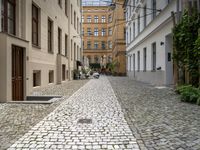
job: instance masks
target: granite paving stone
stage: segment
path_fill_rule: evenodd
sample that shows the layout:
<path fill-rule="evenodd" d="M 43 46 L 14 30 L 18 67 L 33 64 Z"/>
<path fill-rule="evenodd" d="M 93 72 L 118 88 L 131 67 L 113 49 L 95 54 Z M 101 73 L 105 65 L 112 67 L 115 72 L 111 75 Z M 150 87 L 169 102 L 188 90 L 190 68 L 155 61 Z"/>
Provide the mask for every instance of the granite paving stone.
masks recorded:
<path fill-rule="evenodd" d="M 125 115 L 125 118 L 129 125 L 131 129 L 133 134 L 136 138 L 141 150 L 178 150 L 176 149 L 185 150 L 200 150 L 200 107 L 196 105 L 182 102 L 180 101 L 180 97 L 176 94 L 172 88 L 156 88 L 156 86 L 136 81 L 131 79 L 127 77 L 108 77 L 109 80 L 117 97 L 120 104 Z"/>
<path fill-rule="evenodd" d="M 64 84 L 56 85 L 49 85 L 48 87 L 38 88 L 34 89 L 33 95 L 56 95 L 65 96 L 65 98 L 61 98 L 51 104 L 22 104 L 4 103 L 0 103 L 0 150 L 4 150 L 10 146 L 28 131 L 41 120 L 55 109 L 61 103 L 69 97 L 81 87 L 90 80 L 75 80 L 73 81 L 69 81 L 62 83 Z M 44 132 L 46 131 L 45 128 L 42 134 L 46 136 L 48 133 Z M 28 144 L 27 142 L 32 142 L 33 144 L 33 141 L 28 141 L 26 139 L 25 143 Z M 39 133 L 37 133 L 39 138 L 41 138 Z M 28 137 L 32 134 L 27 134 Z M 35 137 L 32 137 L 32 140 L 34 140 Z"/>
<path fill-rule="evenodd" d="M 23 149 L 25 144 L 29 141 L 26 148 L 39 148 L 50 147 L 50 149 L 67 149 L 67 147 L 70 149 L 81 149 L 85 147 L 88 149 L 121 149 L 121 150 L 130 149 L 139 150 L 139 147 L 124 117 L 124 114 L 112 88 L 110 83 L 106 77 L 100 77 L 100 79 L 92 79 L 70 97 L 65 99 L 57 108 L 37 124 L 23 136 L 11 146 L 8 150 L 19 147 Z M 58 140 L 62 139 L 60 144 L 56 143 L 61 141 Z M 35 141 L 36 142 L 31 144 L 31 141 Z M 39 138 L 38 133 L 40 133 L 40 137 Z M 78 144 L 80 141 L 81 145 Z M 45 141 L 42 139 L 47 139 Z"/>

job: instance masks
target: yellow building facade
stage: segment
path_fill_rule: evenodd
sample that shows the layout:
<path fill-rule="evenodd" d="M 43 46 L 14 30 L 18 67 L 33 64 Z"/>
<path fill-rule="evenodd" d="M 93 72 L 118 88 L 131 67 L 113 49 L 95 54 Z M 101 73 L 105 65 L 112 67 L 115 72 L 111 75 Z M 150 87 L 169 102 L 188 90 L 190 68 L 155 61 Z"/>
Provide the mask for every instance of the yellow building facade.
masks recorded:
<path fill-rule="evenodd" d="M 82 28 L 83 34 L 83 55 L 88 58 L 89 62 L 91 68 L 106 68 L 107 64 L 114 63 L 116 64 L 114 71 L 116 73 L 119 75 L 126 75 L 126 70 L 125 47 L 125 34 L 124 36 L 125 28 L 125 22 L 123 6 L 124 0 L 118 2 L 119 3 L 120 2 L 120 5 L 116 5 L 116 7 L 113 11 L 110 6 L 93 5 L 87 6 L 83 6 L 83 13 L 82 17 L 83 29 Z"/>

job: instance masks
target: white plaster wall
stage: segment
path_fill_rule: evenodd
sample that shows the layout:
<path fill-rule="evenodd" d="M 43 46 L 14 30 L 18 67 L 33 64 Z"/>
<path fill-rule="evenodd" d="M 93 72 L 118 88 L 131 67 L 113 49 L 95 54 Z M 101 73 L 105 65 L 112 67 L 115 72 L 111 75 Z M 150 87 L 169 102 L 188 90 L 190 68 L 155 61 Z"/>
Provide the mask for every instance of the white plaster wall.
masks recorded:
<path fill-rule="evenodd" d="M 157 16 L 152 22 L 152 15 L 148 15 L 147 18 L 147 25 L 144 29 L 144 18 L 141 18 L 140 23 L 140 32 L 138 35 L 138 14 L 140 14 L 140 16 L 144 16 L 143 10 L 138 10 L 134 12 L 133 12 L 132 17 L 128 18 L 134 20 L 134 16 L 133 15 L 135 15 L 136 30 L 135 31 L 136 35 L 135 40 L 133 36 L 131 41 L 127 46 L 127 56 L 135 54 L 135 64 L 136 76 L 137 78 L 137 74 L 141 77 L 143 73 L 144 74 L 147 73 L 143 71 L 144 66 L 143 61 L 144 63 L 143 56 L 143 48 L 147 47 L 147 72 L 151 72 L 152 70 L 152 43 L 156 42 L 156 68 L 160 67 L 162 68 L 160 72 L 162 72 L 166 70 L 166 66 L 165 61 L 166 61 L 165 46 L 160 44 L 161 42 L 165 42 L 165 36 L 171 33 L 173 25 L 171 17 L 171 11 L 177 12 L 176 11 L 176 1 L 172 1 L 168 6 L 167 4 L 167 0 L 157 0 L 157 4 L 158 8 L 156 9 L 162 9 L 162 12 L 158 13 L 157 12 Z M 151 0 L 145 0 L 144 3 L 138 3 L 139 6 L 142 7 L 146 4 L 147 8 L 151 8 Z M 140 51 L 140 73 L 137 73 L 138 66 L 138 51 Z M 133 60 L 131 62 L 129 59 L 128 63 L 128 68 L 129 70 L 133 71 Z M 157 73 L 160 71 L 155 71 L 155 75 L 161 76 L 160 75 L 164 76 L 164 73 Z M 127 29 L 132 28 L 132 22 L 131 24 L 127 23 Z M 164 83 L 164 79 L 164 77 L 160 77 L 160 80 L 163 80 L 163 81 L 159 81 L 159 84 Z M 153 11 L 151 10 L 147 10 L 147 14 L 151 13 Z M 151 80 L 152 74 L 148 73 L 151 77 L 148 79 Z M 130 42 L 130 38 L 126 40 Z M 129 63 L 132 63 L 131 65 L 131 69 L 130 69 L 130 65 Z M 148 78 L 148 75 L 143 77 Z M 133 74 L 129 72 L 129 75 Z M 141 78 L 139 79 L 142 80 Z"/>

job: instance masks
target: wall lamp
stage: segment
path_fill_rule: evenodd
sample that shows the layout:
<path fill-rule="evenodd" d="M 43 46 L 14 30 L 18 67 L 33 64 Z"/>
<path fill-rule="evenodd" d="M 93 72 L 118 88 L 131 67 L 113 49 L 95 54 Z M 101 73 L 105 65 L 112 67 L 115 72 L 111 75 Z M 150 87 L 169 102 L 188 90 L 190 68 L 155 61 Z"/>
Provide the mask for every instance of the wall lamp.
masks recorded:
<path fill-rule="evenodd" d="M 161 46 L 165 44 L 164 43 L 162 40 L 160 43 Z"/>

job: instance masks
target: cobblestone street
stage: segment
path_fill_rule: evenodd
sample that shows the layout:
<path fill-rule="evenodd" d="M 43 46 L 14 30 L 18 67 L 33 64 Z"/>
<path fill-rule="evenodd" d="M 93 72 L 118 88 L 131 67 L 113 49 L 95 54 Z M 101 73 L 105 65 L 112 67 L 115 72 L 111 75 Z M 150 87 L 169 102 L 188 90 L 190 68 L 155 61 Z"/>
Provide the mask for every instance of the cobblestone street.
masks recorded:
<path fill-rule="evenodd" d="M 82 149 L 122 149 L 139 150 L 136 140 L 131 131 L 127 123 L 124 118 L 124 115 L 119 104 L 110 84 L 106 77 L 102 77 L 99 79 L 92 79 L 85 85 L 64 102 L 54 111 L 47 116 L 22 137 L 14 144 L 8 150 L 25 149 Z"/>
<path fill-rule="evenodd" d="M 110 77 L 109 80 L 117 96 L 123 110 L 126 119 L 137 141 L 140 146 L 141 150 L 200 150 L 200 107 L 196 105 L 181 102 L 178 96 L 174 92 L 174 91 L 168 88 L 164 89 L 159 89 L 144 83 L 139 82 L 131 80 L 127 77 Z"/>
<path fill-rule="evenodd" d="M 3 150 L 7 148 L 13 144 L 17 139 L 23 135 L 47 115 L 55 109 L 64 99 L 62 98 L 57 101 L 51 104 L 16 104 L 4 103 L 0 103 L 0 150 Z M 77 80 L 79 81 L 74 80 L 76 81 L 71 81 L 64 83 L 61 85 L 52 85 L 45 88 L 41 88 L 35 89 L 35 94 L 46 95 L 64 95 L 66 100 L 69 97 L 81 87 L 86 83 L 89 81 L 87 80 Z"/>
<path fill-rule="evenodd" d="M 9 150 L 28 149 L 32 150 L 45 149 L 95 149 L 101 150 L 105 149 L 116 149 L 125 150 L 125 149 L 136 150 L 200 150 L 200 107 L 196 105 L 181 102 L 178 96 L 172 89 L 155 87 L 151 85 L 131 80 L 127 77 L 105 77 L 103 76 L 98 79 L 91 79 L 88 83 L 87 80 L 73 81 L 66 84 L 53 86 L 49 88 L 38 89 L 32 94 L 39 95 L 64 95 L 64 97 L 50 105 L 45 105 L 37 104 L 33 105 L 27 104 L 0 104 L 0 124 L 1 130 L 0 139 L 1 145 L 0 149 L 4 149 L 10 146 Z M 84 86 L 79 89 L 83 84 Z"/>

